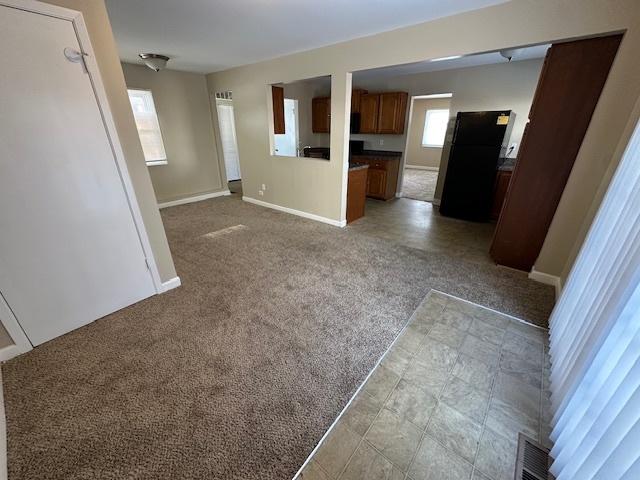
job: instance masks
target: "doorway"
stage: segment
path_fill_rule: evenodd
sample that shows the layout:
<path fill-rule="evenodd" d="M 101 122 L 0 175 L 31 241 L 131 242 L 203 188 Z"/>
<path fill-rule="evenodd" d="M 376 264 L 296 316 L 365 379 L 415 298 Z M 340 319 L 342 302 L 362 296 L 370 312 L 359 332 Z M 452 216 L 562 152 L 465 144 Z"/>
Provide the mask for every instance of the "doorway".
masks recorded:
<path fill-rule="evenodd" d="M 277 155 L 288 156 L 299 156 L 298 147 L 299 149 L 299 131 L 298 108 L 298 100 L 285 98 L 284 101 L 284 110 L 285 130 L 285 134 L 278 134 L 274 135 L 275 145 L 275 151 Z"/>
<path fill-rule="evenodd" d="M 215 101 L 219 127 L 221 147 L 229 190 L 233 193 L 241 193 L 241 175 L 237 142 L 232 92 L 217 92 Z"/>
<path fill-rule="evenodd" d="M 448 125 L 450 117 L 451 93 L 424 95 L 411 96 L 408 130 L 405 151 L 401 193 L 403 197 L 421 201 L 433 202 L 439 173 L 439 169 Z"/>
<path fill-rule="evenodd" d="M 134 196 L 127 186 L 130 182 L 87 33 L 79 13 L 46 5 L 44 13 L 0 5 L 0 51 L 5 64 L 0 82 L 0 185 L 0 225 L 4 225 L 0 237 L 0 311 L 8 330 L 23 331 L 31 345 L 38 345 L 155 294 L 158 287 L 153 281 L 157 273 L 150 253 L 146 255 L 148 242 Z M 22 342 L 12 334 L 15 343 Z"/>

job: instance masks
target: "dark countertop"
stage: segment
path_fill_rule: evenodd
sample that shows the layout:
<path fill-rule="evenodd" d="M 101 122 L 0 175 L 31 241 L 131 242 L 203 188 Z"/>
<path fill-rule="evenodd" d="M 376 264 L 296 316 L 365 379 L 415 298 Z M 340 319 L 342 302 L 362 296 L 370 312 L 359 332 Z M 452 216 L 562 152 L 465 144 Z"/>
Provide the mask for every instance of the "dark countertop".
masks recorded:
<path fill-rule="evenodd" d="M 351 153 L 351 157 L 364 156 L 389 157 L 394 158 L 402 156 L 402 152 L 393 151 L 377 150 L 362 150 L 362 152 L 356 153 Z"/>
<path fill-rule="evenodd" d="M 353 171 L 357 170 L 368 169 L 370 165 L 366 164 L 354 163 L 349 163 L 349 171 Z"/>
<path fill-rule="evenodd" d="M 500 158 L 498 164 L 498 170 L 501 171 L 513 171 L 515 167 L 516 158 Z"/>

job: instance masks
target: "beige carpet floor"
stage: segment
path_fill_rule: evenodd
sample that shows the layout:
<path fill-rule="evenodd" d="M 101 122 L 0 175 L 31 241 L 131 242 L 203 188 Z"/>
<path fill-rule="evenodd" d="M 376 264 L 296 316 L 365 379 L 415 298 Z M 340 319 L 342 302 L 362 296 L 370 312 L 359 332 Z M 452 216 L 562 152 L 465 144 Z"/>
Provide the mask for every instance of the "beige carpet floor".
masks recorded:
<path fill-rule="evenodd" d="M 137 304 L 45 344 L 2 366 L 7 424 L 9 479 L 165 479 L 286 480 L 292 477 L 431 287 L 511 313 L 521 314 L 538 323 L 545 322 L 553 303 L 553 289 L 529 281 L 525 275 L 419 250 L 244 203 L 233 196 L 163 210 L 162 214 L 183 287 Z"/>
<path fill-rule="evenodd" d="M 402 188 L 402 195 L 407 198 L 429 202 L 433 202 L 438 175 L 438 171 L 432 171 L 409 168 L 405 168 L 404 172 Z"/>

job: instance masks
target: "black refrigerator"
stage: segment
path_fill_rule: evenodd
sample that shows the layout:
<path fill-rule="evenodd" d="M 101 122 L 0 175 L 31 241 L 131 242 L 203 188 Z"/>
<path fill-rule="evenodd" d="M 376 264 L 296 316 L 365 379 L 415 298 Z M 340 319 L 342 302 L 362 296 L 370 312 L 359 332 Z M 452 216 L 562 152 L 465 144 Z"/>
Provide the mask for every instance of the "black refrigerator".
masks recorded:
<path fill-rule="evenodd" d="M 458 112 L 456 119 L 439 213 L 446 216 L 481 222 L 489 221 L 491 209 L 494 185 L 499 158 L 504 157 L 515 118 L 515 113 L 509 110 L 504 111 Z"/>

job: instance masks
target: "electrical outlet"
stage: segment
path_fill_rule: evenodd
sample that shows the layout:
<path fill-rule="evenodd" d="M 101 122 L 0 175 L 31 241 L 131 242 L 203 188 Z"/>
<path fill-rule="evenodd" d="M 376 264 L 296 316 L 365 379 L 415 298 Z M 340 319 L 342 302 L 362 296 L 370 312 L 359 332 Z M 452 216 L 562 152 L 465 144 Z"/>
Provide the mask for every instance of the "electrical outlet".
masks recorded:
<path fill-rule="evenodd" d="M 263 196 L 264 194 L 263 190 L 259 190 L 258 192 L 259 196 Z"/>
<path fill-rule="evenodd" d="M 384 139 L 380 139 L 379 141 L 379 145 L 382 145 L 380 146 L 384 145 Z"/>
<path fill-rule="evenodd" d="M 262 184 L 262 190 L 265 191 L 266 189 L 266 184 Z"/>

